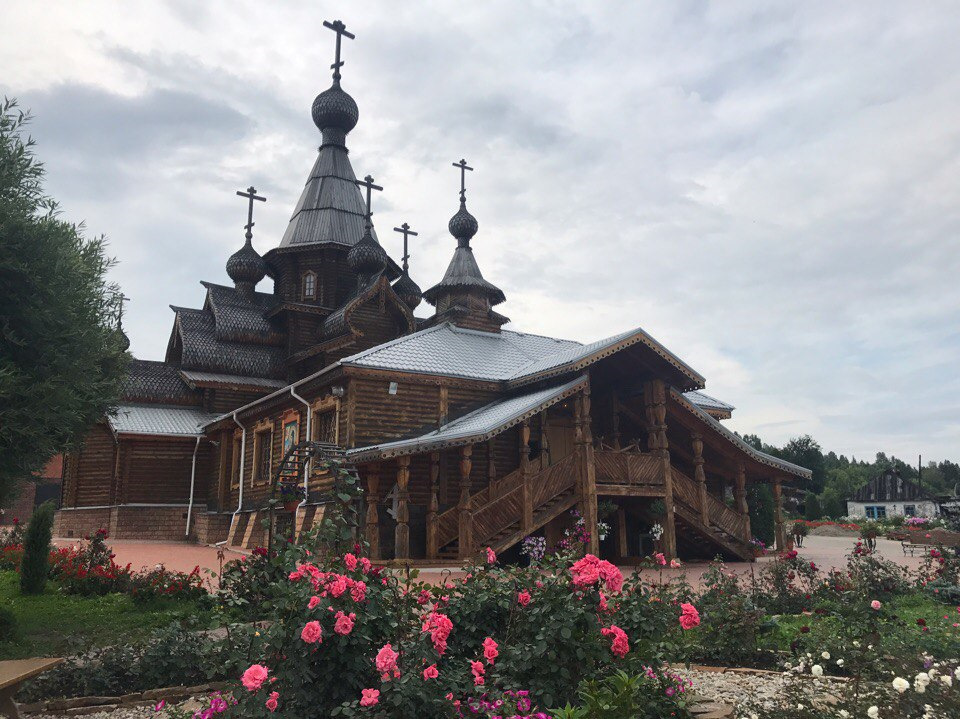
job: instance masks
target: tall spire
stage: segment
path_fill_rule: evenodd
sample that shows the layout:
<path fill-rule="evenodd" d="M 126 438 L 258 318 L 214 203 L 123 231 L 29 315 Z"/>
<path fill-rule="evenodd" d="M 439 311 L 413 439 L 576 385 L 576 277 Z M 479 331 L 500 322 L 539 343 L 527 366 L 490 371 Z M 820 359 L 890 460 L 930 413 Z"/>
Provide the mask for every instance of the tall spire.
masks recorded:
<path fill-rule="evenodd" d="M 478 230 L 478 221 L 466 208 L 465 172 L 474 170 L 463 160 L 452 164 L 460 169 L 460 207 L 448 223 L 448 229 L 457 242 L 457 248 L 442 280 L 422 294 L 425 300 L 437 308 L 437 314 L 450 312 L 465 319 L 465 324 L 487 328 L 498 328 L 506 319 L 492 312 L 491 307 L 505 301 L 505 294 L 493 284 L 484 279 L 473 253 L 470 242 Z"/>
<path fill-rule="evenodd" d="M 249 299 L 253 298 L 255 285 L 266 276 L 267 266 L 263 259 L 252 246 L 253 211 L 254 201 L 266 202 L 266 198 L 256 194 L 256 190 L 252 185 L 246 192 L 236 191 L 237 195 L 248 199 L 248 211 L 244 246 L 228 258 L 226 265 L 227 274 L 234 282 L 236 288 L 241 295 Z"/>

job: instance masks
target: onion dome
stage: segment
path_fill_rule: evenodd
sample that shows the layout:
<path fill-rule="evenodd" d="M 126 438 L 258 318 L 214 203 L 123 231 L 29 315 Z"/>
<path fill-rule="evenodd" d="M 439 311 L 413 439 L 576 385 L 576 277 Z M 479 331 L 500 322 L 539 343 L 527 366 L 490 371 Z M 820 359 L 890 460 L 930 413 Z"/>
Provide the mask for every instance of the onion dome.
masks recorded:
<path fill-rule="evenodd" d="M 243 247 L 228 258 L 226 265 L 227 274 L 233 281 L 238 290 L 251 290 L 267 275 L 267 267 L 266 263 L 253 247 L 251 242 L 252 236 L 248 231 Z"/>
<path fill-rule="evenodd" d="M 123 331 L 122 327 L 118 325 L 118 342 L 121 352 L 125 352 L 129 350 L 130 346 L 130 341 L 128 337 L 124 331 Z"/>
<path fill-rule="evenodd" d="M 399 298 L 412 310 L 416 308 L 422 301 L 422 292 L 420 287 L 410 278 L 408 273 L 405 271 L 392 287 Z"/>
<path fill-rule="evenodd" d="M 373 237 L 368 226 L 361 240 L 350 249 L 347 256 L 347 262 L 351 270 L 362 276 L 371 276 L 381 272 L 385 269 L 388 263 L 388 256 L 381 246 Z"/>
<path fill-rule="evenodd" d="M 456 214 L 449 219 L 448 229 L 452 236 L 456 238 L 461 246 L 469 245 L 469 241 L 478 232 L 478 223 L 476 219 L 466 208 L 465 201 L 461 199 L 460 207 Z"/>
<path fill-rule="evenodd" d="M 312 106 L 312 117 L 315 124 L 323 133 L 325 143 L 343 144 L 346 136 L 357 124 L 359 117 L 359 110 L 357 104 L 351 96 L 341 89 L 339 82 L 335 81 L 332 87 L 318 95 L 315 99 Z"/>

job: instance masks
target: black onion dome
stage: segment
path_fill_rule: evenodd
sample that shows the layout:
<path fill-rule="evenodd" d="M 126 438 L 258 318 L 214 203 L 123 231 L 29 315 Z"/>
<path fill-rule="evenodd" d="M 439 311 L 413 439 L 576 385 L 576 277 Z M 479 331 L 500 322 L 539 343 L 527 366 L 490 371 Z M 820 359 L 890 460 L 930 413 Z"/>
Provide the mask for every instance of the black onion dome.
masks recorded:
<path fill-rule="evenodd" d="M 372 236 L 368 228 L 359 242 L 352 247 L 348 253 L 347 260 L 349 267 L 355 272 L 362 275 L 372 275 L 384 271 L 389 261 L 386 253 L 377 241 Z"/>
<path fill-rule="evenodd" d="M 475 217 L 467 211 L 465 202 L 461 201 L 460 208 L 454 216 L 449 220 L 448 227 L 450 233 L 459 240 L 469 241 L 478 231 L 478 223 Z"/>
<path fill-rule="evenodd" d="M 249 235 L 243 247 L 228 258 L 226 265 L 227 274 L 236 284 L 249 282 L 255 285 L 267 275 L 267 264 L 252 246 Z"/>
<path fill-rule="evenodd" d="M 332 87 L 318 95 L 315 99 L 312 106 L 312 118 L 316 125 L 321 131 L 335 129 L 348 134 L 356 125 L 359 118 L 359 109 L 353 98 L 340 87 L 339 83 L 335 83 Z"/>
<path fill-rule="evenodd" d="M 420 287 L 410 278 L 408 273 L 404 272 L 392 287 L 399 298 L 412 310 L 416 308 L 422 301 L 422 292 Z"/>
<path fill-rule="evenodd" d="M 130 347 L 130 341 L 128 337 L 122 328 L 118 327 L 119 337 L 119 346 L 122 352 L 126 352 Z"/>

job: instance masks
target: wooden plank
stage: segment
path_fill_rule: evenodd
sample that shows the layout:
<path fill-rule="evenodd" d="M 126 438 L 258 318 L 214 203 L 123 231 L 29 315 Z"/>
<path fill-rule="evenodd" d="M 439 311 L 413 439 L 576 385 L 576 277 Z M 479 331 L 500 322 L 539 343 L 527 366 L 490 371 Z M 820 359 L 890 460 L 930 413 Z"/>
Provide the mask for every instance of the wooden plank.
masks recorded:
<path fill-rule="evenodd" d="M 0 661 L 0 691 L 38 675 L 62 662 L 63 658 L 36 657 L 25 659 Z"/>

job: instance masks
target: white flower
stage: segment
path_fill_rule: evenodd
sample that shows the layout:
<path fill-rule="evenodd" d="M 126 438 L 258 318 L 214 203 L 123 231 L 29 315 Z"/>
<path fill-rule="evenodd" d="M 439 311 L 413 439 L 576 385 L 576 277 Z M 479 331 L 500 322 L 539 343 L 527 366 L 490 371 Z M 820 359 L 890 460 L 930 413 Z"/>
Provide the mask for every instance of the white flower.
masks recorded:
<path fill-rule="evenodd" d="M 844 665 L 844 659 L 841 658 L 836 660 L 836 664 L 841 667 Z"/>
<path fill-rule="evenodd" d="M 909 688 L 910 684 L 908 681 L 900 677 L 896 677 L 892 683 L 893 688 L 897 690 L 901 694 L 905 692 Z"/>
<path fill-rule="evenodd" d="M 927 671 L 928 676 L 932 679 L 939 673 L 937 669 L 934 666 Z"/>
<path fill-rule="evenodd" d="M 949 674 L 940 675 L 940 681 L 945 685 L 949 687 L 952 686 L 953 680 L 952 676 Z"/>
<path fill-rule="evenodd" d="M 954 672 L 955 677 L 958 679 L 960 679 L 960 667 L 957 667 Z"/>
<path fill-rule="evenodd" d="M 823 651 L 825 652 L 822 652 L 821 656 L 824 660 L 828 660 L 832 657 L 828 651 Z"/>
<path fill-rule="evenodd" d="M 850 715 L 848 711 L 846 710 L 841 709 L 839 712 L 839 716 L 843 719 L 847 719 Z"/>
<path fill-rule="evenodd" d="M 918 693 L 925 693 L 927 684 L 914 683 L 914 690 Z"/>
<path fill-rule="evenodd" d="M 802 711 L 805 708 L 803 704 L 797 704 L 797 709 Z"/>
<path fill-rule="evenodd" d="M 924 672 L 919 672 L 916 676 L 914 680 L 915 684 L 920 684 L 925 686 L 930 683 L 930 675 Z"/>
<path fill-rule="evenodd" d="M 874 705 L 868 708 L 867 712 L 867 716 L 871 719 L 879 719 L 879 711 L 878 707 Z"/>
<path fill-rule="evenodd" d="M 823 669 L 821 665 L 817 664 L 811 667 L 811 674 L 814 676 L 819 677 L 823 676 Z"/>

